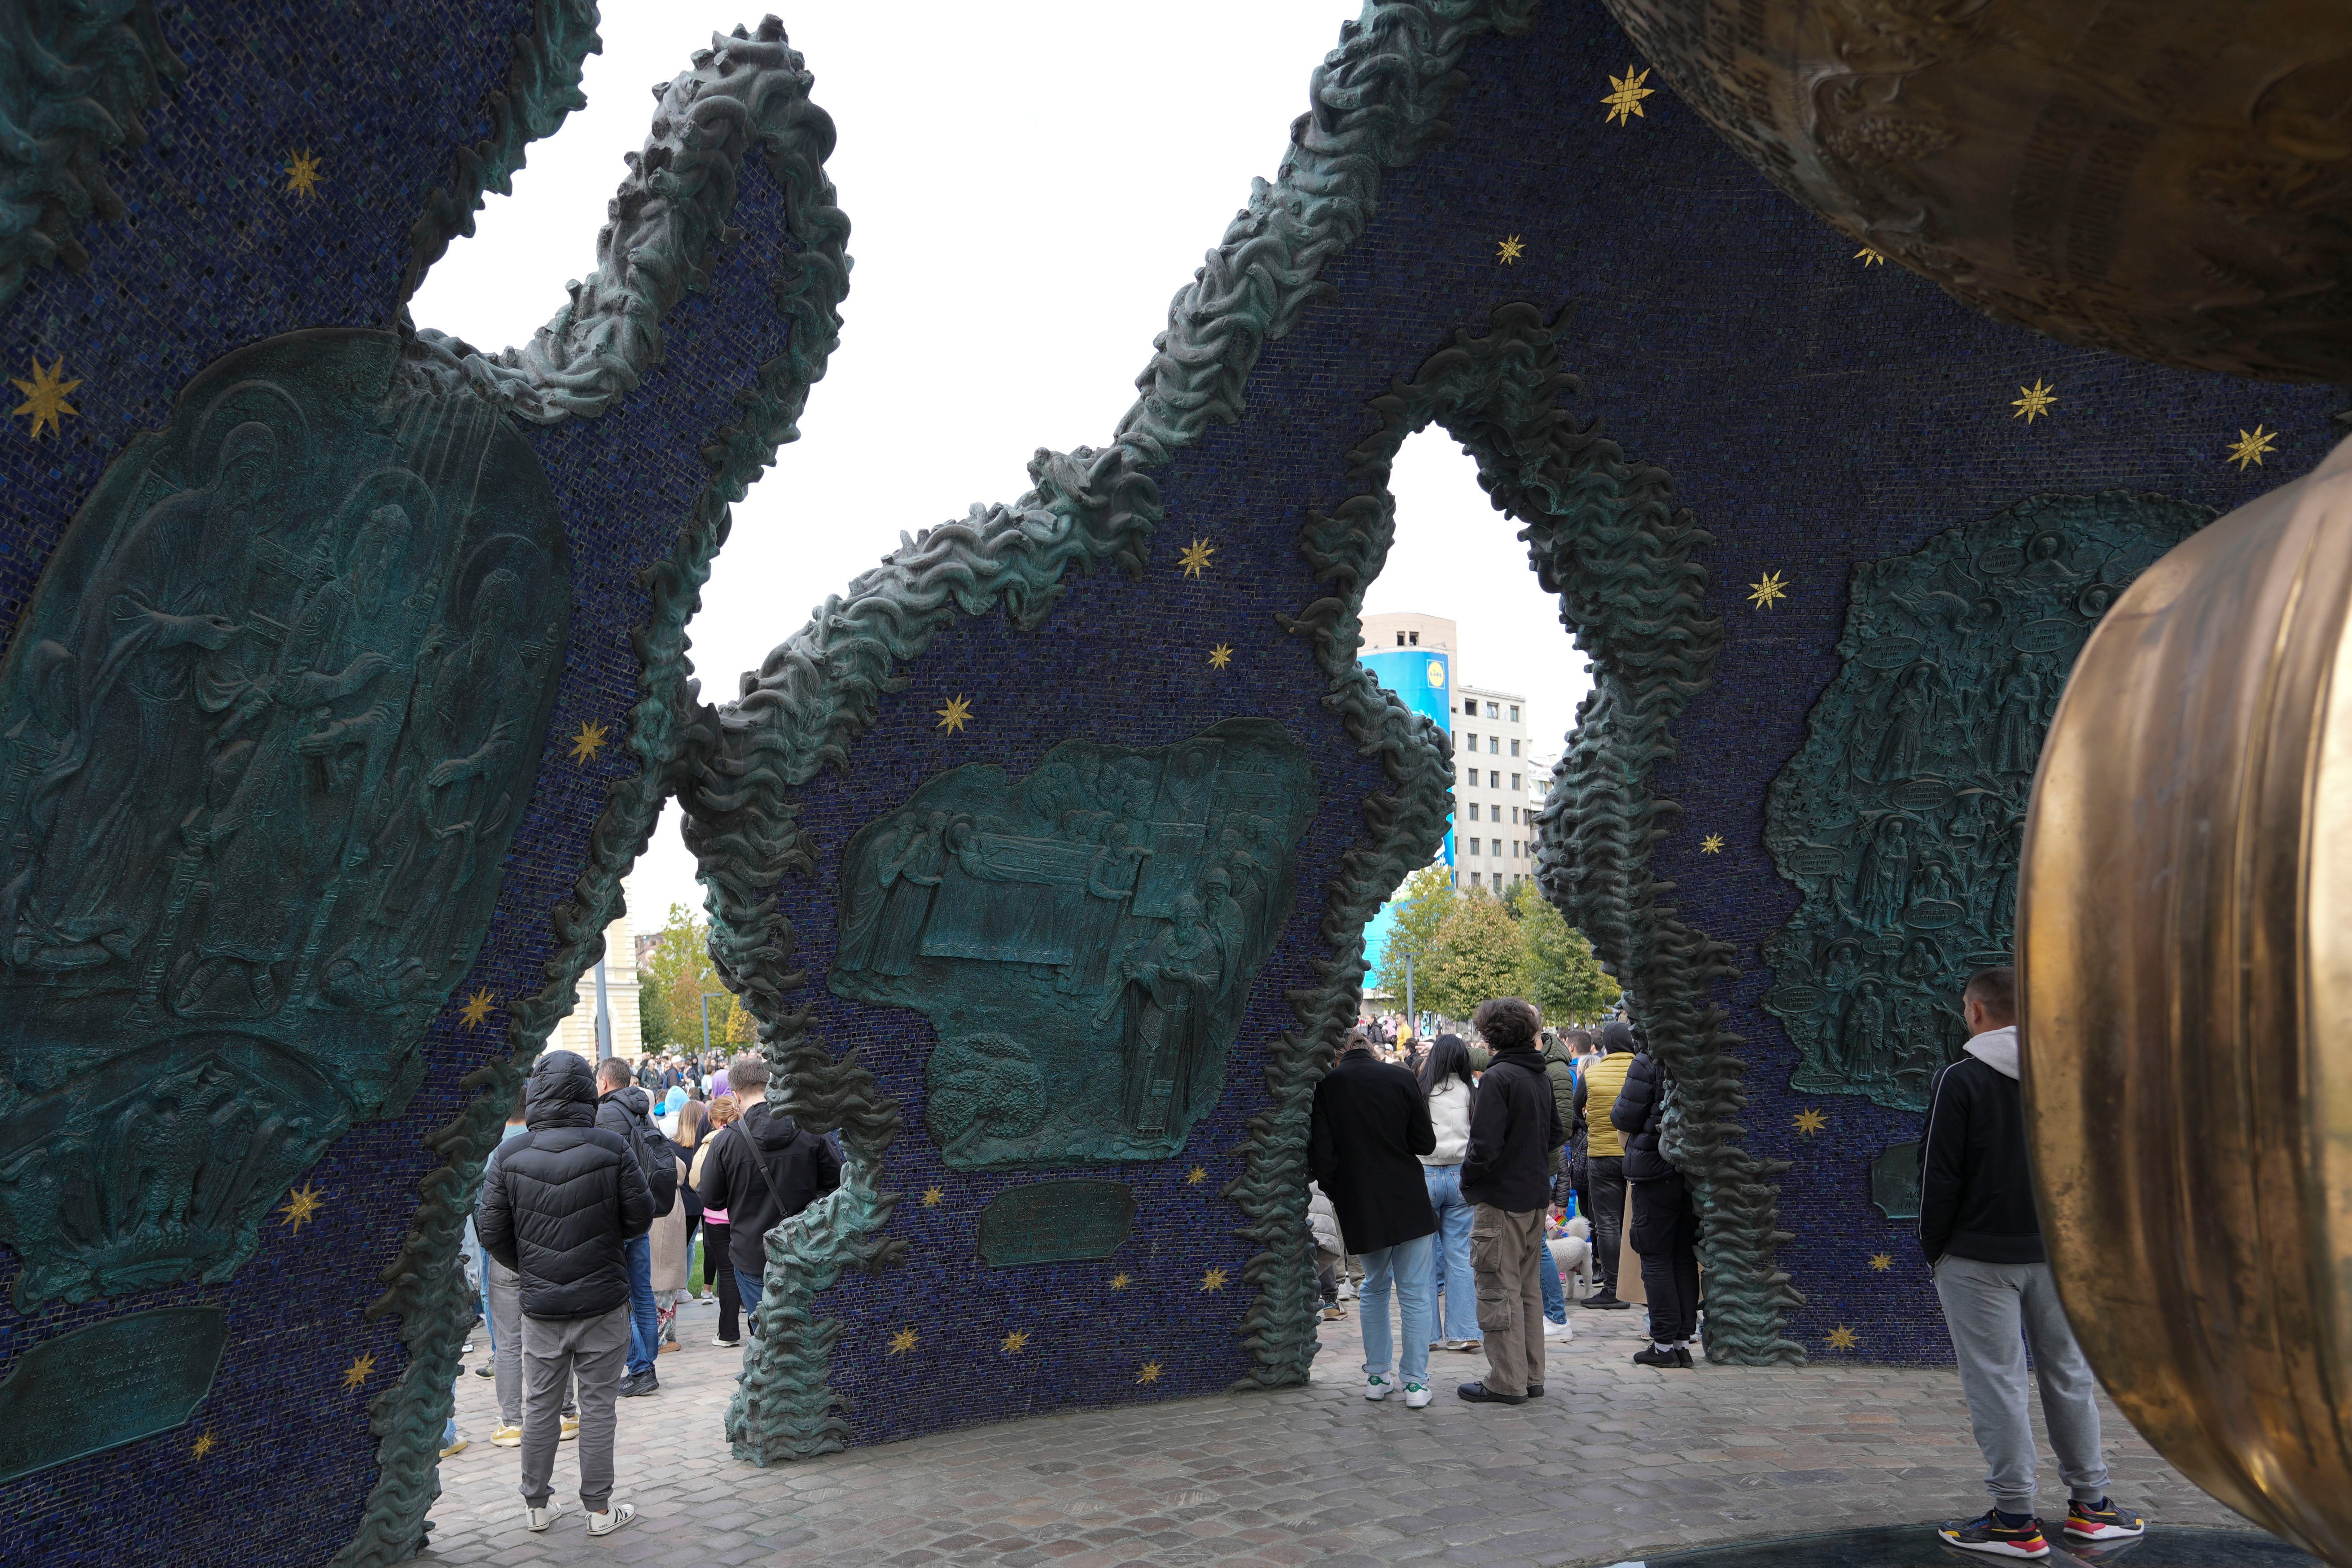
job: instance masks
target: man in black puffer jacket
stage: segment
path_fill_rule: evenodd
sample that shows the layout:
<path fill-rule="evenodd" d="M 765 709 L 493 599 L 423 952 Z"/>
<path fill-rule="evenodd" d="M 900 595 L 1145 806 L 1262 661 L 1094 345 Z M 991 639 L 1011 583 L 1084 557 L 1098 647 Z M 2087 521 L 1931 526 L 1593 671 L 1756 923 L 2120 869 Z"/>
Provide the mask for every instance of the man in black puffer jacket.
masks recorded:
<path fill-rule="evenodd" d="M 1471 1239 L 1480 1326 L 1490 1369 L 1486 1380 L 1460 1384 L 1456 1393 L 1466 1401 L 1520 1404 L 1545 1392 L 1540 1272 L 1552 1153 L 1567 1141 L 1539 1047 L 1540 1017 L 1530 1004 L 1510 996 L 1482 1003 L 1474 1016 L 1474 1028 L 1488 1042 L 1493 1057 L 1475 1092 L 1467 1148 L 1459 1176 L 1462 1194 L 1475 1205 Z"/>
<path fill-rule="evenodd" d="M 646 1235 L 654 1218 L 652 1198 L 633 1152 L 622 1137 L 596 1126 L 596 1084 L 584 1058 L 560 1049 L 542 1056 L 526 1084 L 525 1133 L 501 1142 L 490 1156 L 477 1212 L 478 1237 L 488 1254 L 520 1276 L 524 1381 L 521 1485 L 530 1531 L 544 1531 L 552 1521 L 551 1481 L 566 1377 L 577 1376 L 581 1494 L 593 1534 L 609 1533 L 635 1517 L 631 1505 L 611 1509 L 616 1398 L 630 1337 L 630 1282 L 625 1259 L 627 1243 Z"/>
<path fill-rule="evenodd" d="M 1650 1306 L 1652 1345 L 1635 1352 L 1633 1361 L 1645 1366 L 1690 1369 L 1694 1364 L 1691 1342 L 1696 1334 L 1698 1287 L 1696 1245 L 1699 1228 L 1696 1211 L 1682 1173 L 1664 1158 L 1660 1147 L 1667 1081 L 1655 1060 L 1646 1050 L 1636 1057 L 1611 1109 L 1612 1121 L 1624 1138 L 1623 1171 L 1633 1194 L 1630 1245 L 1641 1258 L 1642 1279 Z"/>

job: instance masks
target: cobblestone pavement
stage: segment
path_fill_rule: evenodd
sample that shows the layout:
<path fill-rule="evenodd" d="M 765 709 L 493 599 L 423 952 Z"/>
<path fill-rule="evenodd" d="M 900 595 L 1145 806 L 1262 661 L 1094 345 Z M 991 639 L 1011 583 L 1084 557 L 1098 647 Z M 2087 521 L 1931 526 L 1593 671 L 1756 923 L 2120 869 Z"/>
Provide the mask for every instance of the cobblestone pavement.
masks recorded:
<path fill-rule="evenodd" d="M 516 1451 L 488 1443 L 497 1417 L 488 1378 L 461 1377 L 458 1422 L 473 1444 L 443 1465 L 432 1548 L 419 1564 L 863 1564 L 1086 1568 L 1127 1564 L 1611 1563 L 1681 1545 L 1973 1515 L 1987 1502 L 1955 1375 L 1948 1372 L 1829 1363 L 1788 1370 L 1712 1368 L 1669 1373 L 1633 1366 L 1643 1314 L 1571 1310 L 1579 1337 L 1550 1351 L 1547 1397 L 1520 1407 L 1467 1406 L 1452 1385 L 1485 1371 L 1480 1356 L 1437 1352 L 1432 1362 L 1437 1401 L 1423 1412 L 1362 1399 L 1354 1317 L 1328 1325 L 1310 1387 L 1053 1415 L 850 1451 L 764 1472 L 730 1458 L 720 1426 L 740 1353 L 711 1347 L 715 1308 L 682 1311 L 679 1350 L 660 1357 L 660 1393 L 621 1402 L 615 1500 L 635 1502 L 640 1518 L 610 1539 L 586 1539 L 570 1444 L 559 1450 L 556 1495 L 568 1510 L 544 1535 L 522 1530 Z M 2116 1498 L 2159 1523 L 2242 1524 L 2163 1463 L 2108 1405 L 2105 1428 Z M 2062 1510 L 2065 1494 L 2044 1448 L 2044 1509 Z"/>

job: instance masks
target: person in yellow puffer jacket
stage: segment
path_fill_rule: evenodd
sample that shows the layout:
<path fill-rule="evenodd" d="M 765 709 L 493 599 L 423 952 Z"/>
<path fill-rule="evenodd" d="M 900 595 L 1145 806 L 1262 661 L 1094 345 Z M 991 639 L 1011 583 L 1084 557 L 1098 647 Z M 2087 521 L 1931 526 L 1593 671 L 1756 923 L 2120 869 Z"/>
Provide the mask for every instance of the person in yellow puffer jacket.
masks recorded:
<path fill-rule="evenodd" d="M 1615 1292 L 1626 1192 L 1622 1142 L 1609 1115 L 1633 1061 L 1636 1048 L 1631 1024 L 1619 1018 L 1601 1026 L 1597 1042 L 1602 1055 L 1589 1059 L 1575 1092 L 1576 1126 L 1585 1132 L 1590 1190 L 1591 1194 L 1592 1261 L 1599 1289 L 1578 1305 L 1599 1310 L 1623 1310 L 1627 1305 Z"/>

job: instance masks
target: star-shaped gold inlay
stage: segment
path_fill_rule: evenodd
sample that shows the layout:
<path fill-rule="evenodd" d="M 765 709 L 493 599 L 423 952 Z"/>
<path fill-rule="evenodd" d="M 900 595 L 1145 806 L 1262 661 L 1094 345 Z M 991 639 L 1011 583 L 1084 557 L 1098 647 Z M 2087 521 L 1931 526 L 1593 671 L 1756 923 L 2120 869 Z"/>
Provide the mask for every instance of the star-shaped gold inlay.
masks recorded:
<path fill-rule="evenodd" d="M 1160 1378 L 1163 1369 L 1161 1363 L 1156 1361 L 1148 1361 L 1140 1366 L 1137 1382 L 1142 1384 L 1155 1384 Z"/>
<path fill-rule="evenodd" d="M 1221 1267 L 1211 1267 L 1203 1276 L 1201 1290 L 1205 1293 L 1214 1292 L 1222 1289 L 1230 1279 L 1227 1271 Z"/>
<path fill-rule="evenodd" d="M 1189 1185 L 1198 1185 L 1204 1182 L 1208 1173 L 1203 1166 L 1196 1165 L 1188 1172 L 1185 1180 Z"/>
<path fill-rule="evenodd" d="M 199 1460 L 205 1458 L 218 1445 L 218 1439 L 210 1429 L 206 1429 L 196 1439 L 191 1448 L 191 1457 Z"/>
<path fill-rule="evenodd" d="M 31 363 L 31 381 L 11 378 L 12 383 L 27 399 L 12 410 L 12 414 L 31 416 L 30 438 L 37 439 L 45 427 L 58 432 L 61 439 L 61 415 L 79 415 L 78 409 L 65 400 L 68 395 L 82 384 L 81 379 L 62 380 L 62 355 L 48 367 L 42 367 L 36 354 Z"/>
<path fill-rule="evenodd" d="M 1026 1331 L 1013 1331 L 1005 1335 L 1001 1342 L 1001 1348 L 1006 1354 L 1017 1354 L 1027 1345 L 1030 1336 Z"/>
<path fill-rule="evenodd" d="M 2021 417 L 2030 425 L 2035 417 L 2045 416 L 2057 400 L 2054 388 L 2044 384 L 2039 376 L 2032 386 L 2020 385 L 2021 397 L 2012 401 L 2012 405 L 2017 411 L 2011 417 Z"/>
<path fill-rule="evenodd" d="M 301 1226 L 314 1218 L 323 1205 L 323 1194 L 307 1182 L 302 1187 L 289 1192 L 287 1202 L 278 1212 L 284 1216 L 282 1223 L 299 1232 Z"/>
<path fill-rule="evenodd" d="M 2259 422 L 2254 431 L 2250 433 L 2241 427 L 2238 440 L 2231 445 L 2226 459 L 2235 462 L 2242 473 L 2249 465 L 2261 466 L 2264 454 L 2276 450 L 2277 433 L 2268 432 Z"/>
<path fill-rule="evenodd" d="M 322 170 L 322 161 L 305 149 L 293 152 L 284 172 L 288 177 L 287 190 L 308 199 L 318 195 L 318 186 L 326 181 Z"/>
<path fill-rule="evenodd" d="M 1497 242 L 1496 260 L 1501 264 L 1507 265 L 1514 263 L 1525 254 L 1526 247 L 1520 237 L 1513 234 Z"/>
<path fill-rule="evenodd" d="M 1725 846 L 1725 837 L 1719 834 L 1709 834 L 1703 838 L 1700 847 L 1701 852 L 1705 854 L 1717 854 L 1721 852 Z"/>
<path fill-rule="evenodd" d="M 1130 1276 L 1122 1271 L 1112 1276 L 1108 1282 L 1108 1287 L 1113 1290 L 1124 1290 L 1131 1281 Z"/>
<path fill-rule="evenodd" d="M 1188 548 L 1180 553 L 1179 562 L 1186 577 L 1201 577 L 1210 565 L 1216 548 L 1202 538 L 1195 538 Z"/>
<path fill-rule="evenodd" d="M 1827 1339 L 1829 1348 L 1841 1351 L 1852 1349 L 1858 1342 L 1859 1336 L 1847 1326 L 1840 1325 L 1832 1329 Z"/>
<path fill-rule="evenodd" d="M 1872 1256 L 1867 1262 L 1874 1270 L 1883 1272 L 1891 1270 L 1894 1261 L 1891 1254 L 1883 1252 Z"/>
<path fill-rule="evenodd" d="M 893 1333 L 888 1340 L 888 1353 L 893 1355 L 907 1352 L 915 1348 L 919 1342 L 919 1333 L 914 1328 L 908 1327 Z"/>
<path fill-rule="evenodd" d="M 1641 100 L 1656 91 L 1643 86 L 1650 70 L 1645 68 L 1636 73 L 1630 62 L 1623 78 L 1611 76 L 1612 92 L 1601 100 L 1609 109 L 1605 123 L 1627 123 L 1631 117 L 1645 117 Z"/>
<path fill-rule="evenodd" d="M 960 732 L 969 722 L 971 710 L 971 705 L 961 694 L 958 694 L 940 709 L 933 710 L 940 722 L 934 727 L 952 733 Z"/>
<path fill-rule="evenodd" d="M 584 721 L 571 741 L 571 759 L 576 763 L 587 763 L 594 760 L 607 742 L 610 731 L 607 726 L 599 721 Z"/>
<path fill-rule="evenodd" d="M 1222 643 L 1210 649 L 1208 656 L 1208 660 L 1213 669 L 1222 670 L 1226 669 L 1232 661 L 1233 650 L 1230 646 Z"/>
<path fill-rule="evenodd" d="M 1865 247 L 1856 252 L 1853 258 L 1862 260 L 1865 268 L 1872 266 L 1883 265 L 1885 259 L 1882 252 L 1872 247 Z"/>
<path fill-rule="evenodd" d="M 929 1207 L 938 1206 L 944 1199 L 943 1188 L 934 1185 L 924 1190 L 921 1200 L 924 1206 Z"/>
<path fill-rule="evenodd" d="M 1825 1114 L 1817 1110 L 1808 1110 L 1799 1112 L 1793 1120 L 1792 1125 L 1801 1135 L 1810 1136 L 1816 1134 L 1825 1128 L 1827 1121 Z"/>
<path fill-rule="evenodd" d="M 1759 609 L 1768 609 L 1780 600 L 1787 596 L 1787 580 L 1779 571 L 1768 571 L 1759 581 L 1749 584 L 1751 592 L 1747 597 Z"/>
<path fill-rule="evenodd" d="M 345 1391 L 355 1390 L 364 1384 L 374 1370 L 376 1358 L 372 1352 L 356 1358 L 341 1376 L 341 1385 Z"/>
<path fill-rule="evenodd" d="M 478 989 L 468 996 L 465 1005 L 460 1009 L 459 1016 L 470 1031 L 486 1020 L 495 1003 L 495 997 L 485 989 Z"/>

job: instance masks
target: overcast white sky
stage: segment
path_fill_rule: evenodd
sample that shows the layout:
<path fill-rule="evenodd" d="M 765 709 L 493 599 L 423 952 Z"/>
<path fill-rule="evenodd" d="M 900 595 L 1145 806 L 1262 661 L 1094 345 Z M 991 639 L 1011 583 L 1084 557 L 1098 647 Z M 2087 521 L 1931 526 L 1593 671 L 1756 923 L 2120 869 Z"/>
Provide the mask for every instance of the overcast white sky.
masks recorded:
<path fill-rule="evenodd" d="M 997 5 L 825 0 L 785 16 L 840 138 L 828 167 L 852 224 L 853 272 L 841 346 L 778 465 L 741 506 L 690 635 L 706 696 L 720 699 L 821 601 L 916 530 L 1023 493 L 1033 450 L 1105 442 L 1126 407 L 1169 305 L 1260 176 L 1274 177 L 1313 68 L 1359 7 L 1353 0 L 1188 0 L 1181 7 L 1032 0 Z M 606 0 L 601 53 L 586 65 L 587 109 L 530 151 L 511 198 L 491 197 L 473 239 L 457 241 L 418 293 L 414 319 L 490 349 L 523 341 L 562 304 L 563 281 L 588 272 L 605 205 L 646 132 L 654 82 L 673 76 L 714 31 L 759 21 L 759 6 L 704 0 Z M 1557 744 L 1585 687 L 1584 670 L 1505 520 L 1489 509 L 1462 453 L 1434 432 L 1409 442 L 1396 468 L 1399 541 L 1367 611 L 1417 609 L 1462 622 L 1468 679 L 1528 692 L 1534 729 Z M 651 931 L 673 900 L 700 906 L 689 859 L 667 818 L 631 886 L 634 923 Z M 956 322 L 1031 322 L 1031 353 L 982 353 Z M 952 406 L 917 408 L 909 394 L 955 383 L 961 353 L 974 375 Z M 909 465 L 904 437 L 919 420 L 926 456 Z M 877 507 L 877 475 L 894 489 Z"/>

